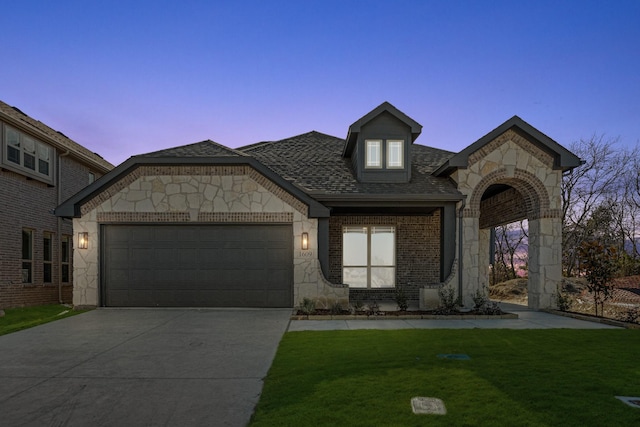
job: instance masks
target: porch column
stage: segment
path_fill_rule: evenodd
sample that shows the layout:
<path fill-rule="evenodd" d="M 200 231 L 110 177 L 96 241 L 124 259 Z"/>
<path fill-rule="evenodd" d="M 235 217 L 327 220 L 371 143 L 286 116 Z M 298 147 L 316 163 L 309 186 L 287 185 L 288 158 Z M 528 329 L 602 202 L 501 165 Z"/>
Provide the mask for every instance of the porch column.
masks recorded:
<path fill-rule="evenodd" d="M 479 268 L 479 252 L 480 248 L 479 237 L 479 217 L 462 217 L 463 224 L 462 249 L 462 286 L 461 293 L 462 301 L 465 306 L 472 304 L 471 295 L 477 288 L 480 279 Z"/>
<path fill-rule="evenodd" d="M 533 309 L 556 308 L 556 302 L 553 296 L 557 291 L 562 279 L 561 260 L 562 226 L 560 218 L 542 218 L 529 221 L 529 245 L 528 302 L 529 307 Z"/>

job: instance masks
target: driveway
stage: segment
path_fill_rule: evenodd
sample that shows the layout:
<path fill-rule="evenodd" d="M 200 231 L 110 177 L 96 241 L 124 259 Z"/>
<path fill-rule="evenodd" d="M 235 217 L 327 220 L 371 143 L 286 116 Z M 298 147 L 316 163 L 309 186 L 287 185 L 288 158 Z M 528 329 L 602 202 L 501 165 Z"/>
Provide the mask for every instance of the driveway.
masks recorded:
<path fill-rule="evenodd" d="M 9 426 L 123 426 L 127 425 L 200 426 L 243 426 L 247 424 L 261 392 L 264 378 L 271 364 L 279 342 L 289 323 L 290 309 L 100 309 L 27 330 L 0 337 L 0 424 Z"/>

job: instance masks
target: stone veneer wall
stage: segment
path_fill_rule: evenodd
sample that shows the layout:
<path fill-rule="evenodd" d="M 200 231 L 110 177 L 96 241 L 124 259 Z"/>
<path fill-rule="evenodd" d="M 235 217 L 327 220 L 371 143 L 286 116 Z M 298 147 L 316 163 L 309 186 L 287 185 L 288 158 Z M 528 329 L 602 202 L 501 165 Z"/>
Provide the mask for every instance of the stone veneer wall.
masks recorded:
<path fill-rule="evenodd" d="M 426 285 L 438 285 L 440 276 L 440 216 L 440 210 L 429 216 L 358 216 L 354 215 L 332 216 L 329 221 L 329 280 L 334 283 L 342 283 L 342 230 L 344 225 L 391 225 L 396 227 L 396 285 L 403 285 L 409 299 L 418 301 L 419 295 L 419 288 Z M 393 300 L 395 293 L 395 288 L 373 289 L 351 288 L 350 293 L 350 300 Z"/>
<path fill-rule="evenodd" d="M 317 257 L 317 219 L 307 218 L 307 206 L 284 190 L 248 166 L 144 166 L 136 169 L 110 186 L 81 207 L 82 217 L 73 220 L 75 233 L 89 232 L 89 249 L 74 251 L 74 272 L 75 282 L 73 298 L 75 306 L 95 306 L 99 304 L 99 224 L 104 223 L 190 223 L 292 223 L 294 239 L 294 305 L 307 296 L 328 303 L 337 299 L 345 304 L 348 300 L 348 287 L 330 284 L 323 276 Z M 302 251 L 300 245 L 301 235 L 304 231 L 310 234 L 310 250 Z"/>
<path fill-rule="evenodd" d="M 459 169 L 451 175 L 461 192 L 468 197 L 463 216 L 463 296 L 465 305 L 471 304 L 471 296 L 476 290 L 488 285 L 488 256 L 489 240 L 487 227 L 492 225 L 492 212 L 481 212 L 481 198 L 488 187 L 494 184 L 507 184 L 514 188 L 521 197 L 529 223 L 529 307 L 537 309 L 555 306 L 552 296 L 561 280 L 561 189 L 562 171 L 553 169 L 553 158 L 517 133 L 509 130 L 470 156 L 467 169 Z"/>

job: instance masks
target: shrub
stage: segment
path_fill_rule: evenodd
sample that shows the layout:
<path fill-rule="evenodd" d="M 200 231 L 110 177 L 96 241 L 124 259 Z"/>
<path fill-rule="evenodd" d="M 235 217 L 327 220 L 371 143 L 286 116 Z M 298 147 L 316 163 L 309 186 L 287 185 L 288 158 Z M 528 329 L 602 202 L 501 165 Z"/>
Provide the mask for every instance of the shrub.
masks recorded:
<path fill-rule="evenodd" d="M 556 304 L 559 310 L 562 311 L 567 311 L 571 308 L 572 301 L 568 294 L 562 290 L 560 286 L 558 286 L 557 293 L 555 294 Z"/>
<path fill-rule="evenodd" d="M 408 302 L 407 298 L 406 293 L 403 287 L 399 285 L 400 286 L 397 286 L 395 291 L 394 298 L 398 308 L 401 311 L 406 311 L 408 308 Z"/>
<path fill-rule="evenodd" d="M 489 302 L 488 294 L 486 286 L 483 286 L 482 289 L 477 289 L 475 293 L 471 296 L 474 303 L 473 310 L 478 311 L 482 311 Z"/>
<path fill-rule="evenodd" d="M 299 308 L 301 312 L 307 315 L 314 314 L 316 309 L 316 305 L 315 300 L 308 298 L 305 297 L 300 304 Z"/>
<path fill-rule="evenodd" d="M 339 301 L 335 301 L 333 302 L 332 302 L 329 308 L 329 312 L 334 315 L 341 314 L 343 310 L 341 303 Z"/>
<path fill-rule="evenodd" d="M 640 307 L 632 307 L 630 308 L 629 308 L 625 311 L 619 314 L 618 319 L 624 322 L 633 323 L 639 323 L 638 321 L 640 318 Z"/>
<path fill-rule="evenodd" d="M 442 286 L 438 289 L 438 293 L 440 301 L 440 306 L 436 311 L 437 314 L 449 314 L 453 313 L 457 311 L 457 307 L 460 302 L 460 296 L 456 297 L 456 292 L 454 288 L 446 286 Z"/>

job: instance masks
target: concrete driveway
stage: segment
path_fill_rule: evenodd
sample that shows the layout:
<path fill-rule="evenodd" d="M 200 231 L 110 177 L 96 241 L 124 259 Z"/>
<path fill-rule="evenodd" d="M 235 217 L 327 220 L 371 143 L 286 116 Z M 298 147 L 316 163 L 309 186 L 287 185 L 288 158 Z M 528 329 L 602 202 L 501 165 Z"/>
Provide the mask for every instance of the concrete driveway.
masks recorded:
<path fill-rule="evenodd" d="M 247 424 L 261 392 L 264 378 L 271 364 L 279 342 L 289 323 L 290 309 L 100 309 L 94 311 L 5 336 L 0 336 L 0 424 L 10 426 L 243 426 Z"/>

